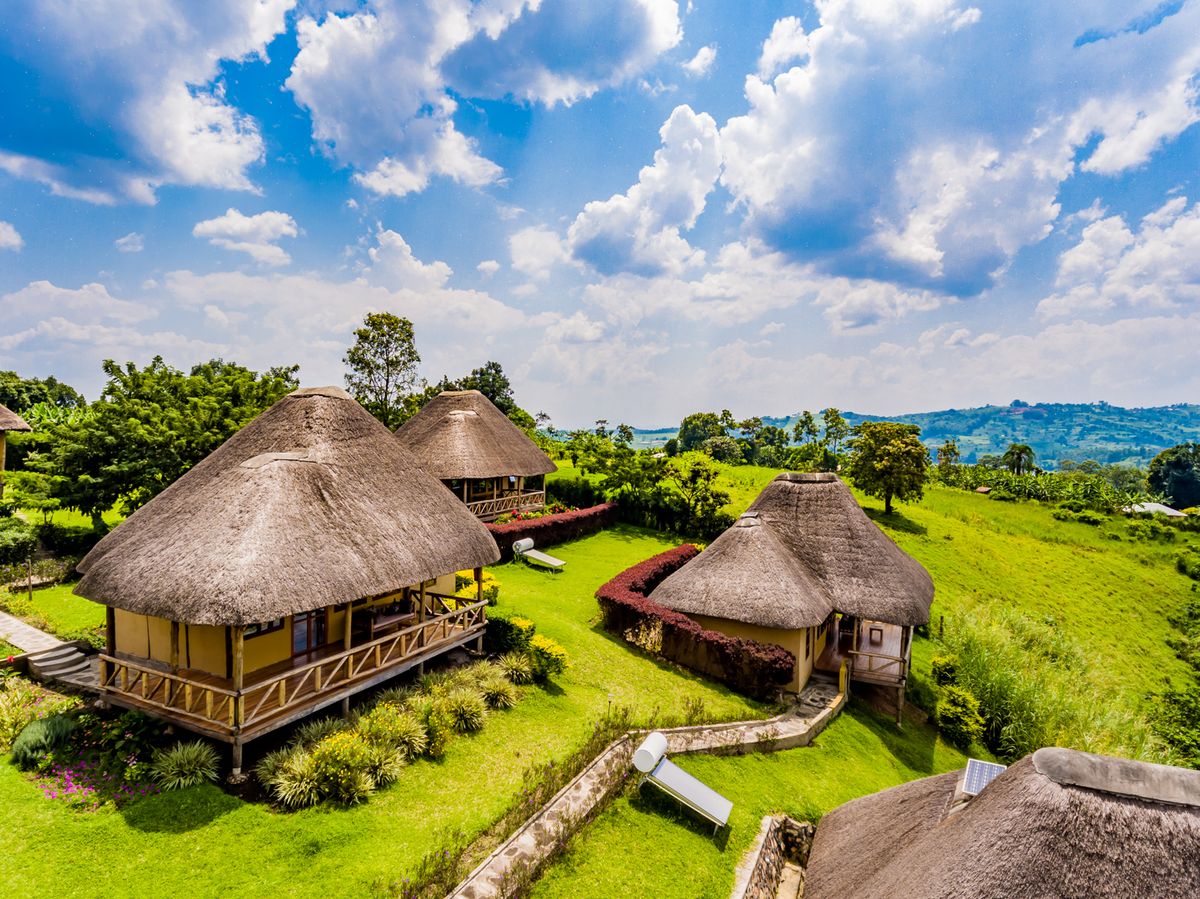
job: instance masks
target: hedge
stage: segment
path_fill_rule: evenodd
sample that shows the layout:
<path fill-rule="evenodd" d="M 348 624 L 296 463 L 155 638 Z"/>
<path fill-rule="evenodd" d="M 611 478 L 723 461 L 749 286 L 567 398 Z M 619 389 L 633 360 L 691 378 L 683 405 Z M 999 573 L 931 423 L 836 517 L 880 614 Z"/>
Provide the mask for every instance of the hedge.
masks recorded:
<path fill-rule="evenodd" d="M 532 538 L 536 548 L 580 538 L 611 526 L 617 522 L 617 506 L 611 502 L 591 507 L 522 521 L 514 521 L 502 524 L 486 523 L 488 528 L 500 549 L 502 561 L 510 561 L 513 557 L 512 546 L 514 542 L 526 538 Z"/>
<path fill-rule="evenodd" d="M 738 691 L 755 698 L 769 698 L 793 679 L 796 660 L 792 653 L 778 646 L 707 630 L 686 616 L 652 602 L 646 597 L 665 578 L 698 554 L 699 550 L 691 544 L 683 544 L 628 569 L 600 587 L 596 595 L 601 607 L 605 628 L 637 646 L 724 683 Z"/>

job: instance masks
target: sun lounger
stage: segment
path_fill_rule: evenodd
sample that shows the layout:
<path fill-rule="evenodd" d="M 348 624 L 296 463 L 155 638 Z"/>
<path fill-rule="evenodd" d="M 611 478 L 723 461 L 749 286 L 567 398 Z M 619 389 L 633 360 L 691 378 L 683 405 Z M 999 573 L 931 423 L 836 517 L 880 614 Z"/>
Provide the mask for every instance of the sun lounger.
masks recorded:
<path fill-rule="evenodd" d="M 565 561 L 551 556 L 533 548 L 533 541 L 530 537 L 516 541 L 513 545 L 514 556 L 524 559 L 530 563 L 556 571 L 561 571 L 565 565 Z"/>
<path fill-rule="evenodd" d="M 713 824 L 715 828 L 726 827 L 733 803 L 719 794 L 674 764 L 665 756 L 667 741 L 663 734 L 655 732 L 648 736 L 635 753 L 634 766 L 643 773 L 642 782 L 649 782 Z"/>

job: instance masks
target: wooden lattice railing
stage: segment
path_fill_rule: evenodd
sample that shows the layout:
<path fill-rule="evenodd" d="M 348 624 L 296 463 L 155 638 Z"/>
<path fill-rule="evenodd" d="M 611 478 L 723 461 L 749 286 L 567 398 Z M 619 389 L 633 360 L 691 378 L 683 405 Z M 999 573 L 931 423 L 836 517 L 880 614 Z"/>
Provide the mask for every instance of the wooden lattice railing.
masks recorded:
<path fill-rule="evenodd" d="M 325 695 L 350 687 L 416 656 L 422 655 L 485 623 L 486 602 L 462 604 L 462 600 L 431 593 L 426 597 L 432 617 L 390 634 L 294 668 L 246 686 L 241 692 L 192 680 L 183 675 L 156 670 L 132 661 L 101 654 L 101 686 L 105 692 L 122 694 L 164 712 L 167 718 L 179 714 L 224 731 L 243 730 L 281 713 L 299 711 Z"/>
<path fill-rule="evenodd" d="M 481 518 L 498 516 L 503 514 L 526 509 L 543 507 L 545 503 L 545 490 L 520 493 L 515 493 L 487 500 L 468 502 L 467 507 L 472 513 Z"/>

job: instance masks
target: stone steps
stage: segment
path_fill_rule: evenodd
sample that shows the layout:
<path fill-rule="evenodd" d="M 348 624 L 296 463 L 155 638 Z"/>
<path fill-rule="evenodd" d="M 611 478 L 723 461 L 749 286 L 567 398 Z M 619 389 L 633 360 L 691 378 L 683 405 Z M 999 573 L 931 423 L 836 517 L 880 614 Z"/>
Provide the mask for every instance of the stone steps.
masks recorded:
<path fill-rule="evenodd" d="M 94 656 L 86 655 L 75 646 L 65 644 L 30 654 L 28 660 L 30 674 L 39 679 L 57 681 L 85 688 L 98 689 L 99 683 Z"/>

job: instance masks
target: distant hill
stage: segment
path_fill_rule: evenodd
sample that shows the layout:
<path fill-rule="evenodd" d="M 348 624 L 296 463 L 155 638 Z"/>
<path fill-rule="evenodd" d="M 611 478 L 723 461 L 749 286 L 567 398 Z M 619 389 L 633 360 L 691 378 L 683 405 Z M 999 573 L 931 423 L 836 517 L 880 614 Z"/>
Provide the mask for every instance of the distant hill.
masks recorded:
<path fill-rule="evenodd" d="M 1062 460 L 1093 460 L 1105 464 L 1128 464 L 1144 466 L 1161 450 L 1185 441 L 1200 441 L 1200 405 L 1188 404 L 1143 408 L 1123 408 L 1102 402 L 1090 404 L 1029 404 L 1018 400 L 1007 406 L 988 406 L 889 416 L 842 412 L 851 425 L 866 420 L 899 421 L 919 425 L 924 442 L 933 449 L 949 438 L 957 441 L 964 462 L 975 462 L 982 455 L 1003 453 L 1011 442 L 1028 443 L 1035 451 L 1039 465 L 1055 468 Z M 638 446 L 660 446 L 676 434 L 675 429 L 635 430 Z M 784 417 L 764 417 L 764 422 L 790 430 L 799 413 Z"/>

